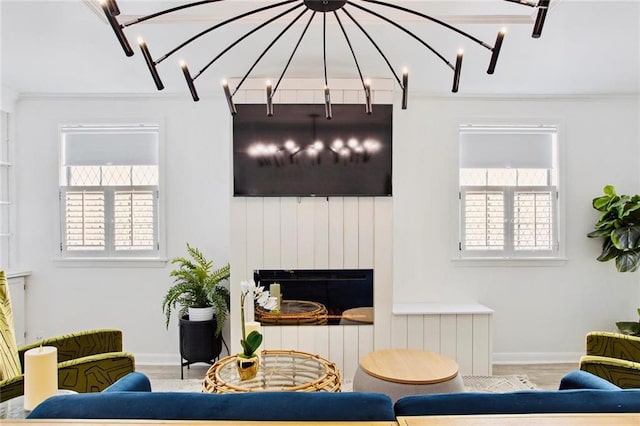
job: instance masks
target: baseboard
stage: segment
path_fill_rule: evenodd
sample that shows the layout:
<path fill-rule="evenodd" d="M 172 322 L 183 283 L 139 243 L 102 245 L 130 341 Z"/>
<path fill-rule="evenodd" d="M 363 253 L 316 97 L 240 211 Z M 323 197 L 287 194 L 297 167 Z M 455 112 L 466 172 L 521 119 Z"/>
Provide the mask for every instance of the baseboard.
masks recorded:
<path fill-rule="evenodd" d="M 492 359 L 492 364 L 540 364 L 563 363 L 575 363 L 577 367 L 580 357 L 585 354 L 583 353 L 551 352 L 529 353 L 510 352 L 508 353 L 494 353 Z"/>

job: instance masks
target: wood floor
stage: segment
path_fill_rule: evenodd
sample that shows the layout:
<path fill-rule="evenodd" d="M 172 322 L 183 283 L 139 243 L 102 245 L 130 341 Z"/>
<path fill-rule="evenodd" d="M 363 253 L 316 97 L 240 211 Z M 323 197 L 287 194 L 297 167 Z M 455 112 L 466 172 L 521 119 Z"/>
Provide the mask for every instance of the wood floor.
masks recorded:
<path fill-rule="evenodd" d="M 507 365 L 493 365 L 493 375 L 526 375 L 538 388 L 543 389 L 556 390 L 562 377 L 567 373 L 578 368 L 577 364 L 529 364 Z M 180 366 L 137 365 L 136 369 L 144 373 L 152 379 L 180 379 Z M 201 363 L 193 365 L 188 369 L 184 366 L 184 379 L 200 379 L 204 377 L 209 367 L 207 364 Z"/>

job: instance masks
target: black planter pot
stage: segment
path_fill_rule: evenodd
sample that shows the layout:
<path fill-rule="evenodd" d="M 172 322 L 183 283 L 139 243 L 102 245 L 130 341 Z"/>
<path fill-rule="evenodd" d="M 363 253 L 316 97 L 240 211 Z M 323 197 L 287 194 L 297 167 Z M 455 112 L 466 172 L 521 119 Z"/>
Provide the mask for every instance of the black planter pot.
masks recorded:
<path fill-rule="evenodd" d="M 187 368 L 194 363 L 202 362 L 212 364 L 218 359 L 222 349 L 222 334 L 216 337 L 215 333 L 217 323 L 215 317 L 211 320 L 205 321 L 190 321 L 188 314 L 179 319 L 179 333 L 181 364 L 181 380 L 183 377 L 182 367 L 187 366 Z"/>

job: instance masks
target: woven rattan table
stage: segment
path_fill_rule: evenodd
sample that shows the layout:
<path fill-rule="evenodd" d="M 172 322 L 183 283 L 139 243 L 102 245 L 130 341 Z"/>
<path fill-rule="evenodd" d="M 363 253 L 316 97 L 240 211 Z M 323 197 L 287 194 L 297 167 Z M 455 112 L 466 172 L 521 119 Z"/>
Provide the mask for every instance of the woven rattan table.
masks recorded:
<path fill-rule="evenodd" d="M 341 392 L 341 378 L 339 370 L 336 366 L 320 356 L 293 350 L 262 350 L 260 357 L 260 364 L 257 376 L 252 379 L 241 381 L 236 370 L 236 355 L 228 356 L 218 361 L 207 371 L 203 383 L 203 392 L 217 393 L 276 391 L 301 391 L 312 392 L 316 391 L 335 392 Z"/>
<path fill-rule="evenodd" d="M 291 300 L 282 300 L 279 312 L 268 311 L 256 305 L 255 312 L 256 321 L 258 321 L 263 325 L 326 325 L 328 321 L 328 312 L 325 306 L 319 303 L 311 301 Z"/>

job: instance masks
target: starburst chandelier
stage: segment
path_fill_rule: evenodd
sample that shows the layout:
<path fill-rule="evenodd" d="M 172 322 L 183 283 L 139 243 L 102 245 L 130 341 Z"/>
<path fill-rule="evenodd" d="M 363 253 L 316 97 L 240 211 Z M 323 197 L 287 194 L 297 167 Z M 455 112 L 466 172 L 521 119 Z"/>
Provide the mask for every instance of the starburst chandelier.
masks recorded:
<path fill-rule="evenodd" d="M 445 28 L 476 43 L 490 52 L 490 57 L 487 74 L 494 73 L 506 30 L 500 28 L 493 46 L 454 26 L 432 16 L 402 6 L 396 2 L 388 2 L 377 0 L 285 0 L 267 4 L 224 20 L 203 30 L 182 42 L 158 58 L 152 56 L 146 42 L 140 38 L 138 43 L 157 89 L 162 90 L 164 86 L 157 69 L 158 65 L 191 43 L 221 27 L 268 10 L 289 7 L 261 23 L 228 45 L 196 73 L 192 75 L 185 61 L 180 64 L 193 101 L 198 101 L 199 97 L 195 84 L 196 80 L 220 58 L 248 37 L 277 20 L 294 12 L 298 12 L 267 46 L 248 69 L 232 92 L 227 82 L 223 81 L 222 86 L 231 114 L 237 113 L 233 97 L 260 61 L 284 34 L 305 15 L 310 15 L 275 85 L 268 82 L 266 86 L 267 116 L 273 115 L 273 98 L 310 25 L 316 16 L 321 15 L 323 34 L 324 98 L 326 118 L 330 120 L 332 113 L 327 71 L 326 43 L 327 25 L 327 16 L 332 15 L 338 24 L 351 53 L 365 96 L 365 112 L 370 115 L 372 111 L 371 95 L 371 86 L 364 78 L 355 52 L 343 21 L 352 23 L 369 41 L 385 62 L 402 91 L 402 109 L 407 109 L 408 91 L 408 73 L 405 69 L 400 77 L 375 40 L 358 20 L 353 15 L 350 11 L 358 10 L 387 23 L 410 36 L 439 58 L 448 67 L 453 71 L 452 93 L 458 92 L 463 56 L 463 52 L 459 50 L 453 63 L 419 36 L 388 17 L 367 7 L 371 3 L 385 10 L 396 10 L 419 18 Z M 124 30 L 138 24 L 158 18 L 179 11 L 225 0 L 209 0 L 197 1 L 166 9 L 122 23 L 118 21 L 120 10 L 115 0 L 101 0 L 101 5 L 105 15 L 126 55 L 131 57 L 134 53 Z M 551 0 L 539 0 L 535 2 L 524 0 L 502 0 L 508 2 L 536 9 L 536 17 L 532 33 L 532 38 L 540 38 L 549 6 Z"/>

